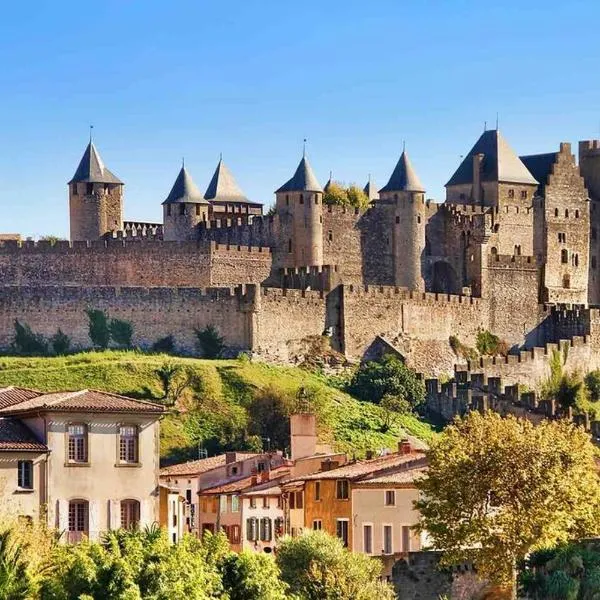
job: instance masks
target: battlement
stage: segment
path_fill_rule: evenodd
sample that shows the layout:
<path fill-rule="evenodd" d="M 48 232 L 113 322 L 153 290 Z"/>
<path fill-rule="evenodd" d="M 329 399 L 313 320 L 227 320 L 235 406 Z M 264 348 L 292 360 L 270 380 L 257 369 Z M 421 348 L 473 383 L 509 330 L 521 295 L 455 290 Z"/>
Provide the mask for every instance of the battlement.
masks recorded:
<path fill-rule="evenodd" d="M 587 140 L 579 141 L 579 150 L 580 156 L 582 153 L 591 154 L 600 154 L 600 139 L 593 139 Z"/>
<path fill-rule="evenodd" d="M 78 241 L 59 240 L 53 243 L 47 240 L 28 240 L 24 241 L 12 240 L 0 240 L 0 254 L 12 254 L 33 252 L 38 253 L 62 253 L 96 251 L 118 248 L 138 248 L 142 244 L 149 248 L 182 249 L 186 248 L 195 252 L 201 251 L 207 247 L 195 241 L 180 242 L 176 241 L 165 241 L 160 237 L 142 237 L 134 236 L 130 237 L 119 235 L 124 232 L 117 232 L 117 235 L 96 240 Z"/>
<path fill-rule="evenodd" d="M 526 268 L 537 269 L 538 265 L 537 257 L 533 256 L 517 255 L 512 255 L 490 254 L 488 257 L 488 266 L 491 268 L 498 268 L 505 267 L 514 268 Z"/>
<path fill-rule="evenodd" d="M 261 289 L 263 298 L 266 300 L 275 301 L 280 301 L 284 299 L 305 300 L 314 302 L 315 301 L 322 301 L 325 297 L 325 292 L 318 290 L 308 290 L 286 289 L 267 287 L 262 287 Z"/>
<path fill-rule="evenodd" d="M 115 233 L 121 235 L 121 237 L 127 236 L 138 237 L 155 237 L 162 236 L 163 232 L 163 227 L 162 223 L 139 222 L 135 221 L 125 221 L 123 224 L 123 230 Z"/>
<path fill-rule="evenodd" d="M 344 286 L 344 294 L 351 294 L 357 296 L 377 296 L 389 298 L 395 297 L 404 300 L 413 300 L 418 302 L 433 303 L 456 304 L 463 304 L 473 306 L 480 306 L 481 299 L 470 296 L 417 291 L 395 286 L 363 286 L 351 284 Z"/>
<path fill-rule="evenodd" d="M 262 216 L 258 215 L 245 215 L 240 217 L 208 220 L 210 221 L 201 221 L 197 226 L 200 231 L 215 229 L 233 229 L 241 227 L 249 227 L 247 226 L 259 227 L 262 225 L 271 225 L 274 220 L 274 215 L 266 215 Z"/>
<path fill-rule="evenodd" d="M 243 253 L 248 254 L 271 254 L 272 250 L 270 247 L 245 245 L 237 245 L 223 244 L 211 241 L 210 246 L 211 253 L 236 255 Z"/>
<path fill-rule="evenodd" d="M 349 207 L 337 205 L 326 204 L 324 207 L 325 211 L 329 213 L 345 214 L 352 215 L 359 215 L 367 211 L 354 207 Z"/>

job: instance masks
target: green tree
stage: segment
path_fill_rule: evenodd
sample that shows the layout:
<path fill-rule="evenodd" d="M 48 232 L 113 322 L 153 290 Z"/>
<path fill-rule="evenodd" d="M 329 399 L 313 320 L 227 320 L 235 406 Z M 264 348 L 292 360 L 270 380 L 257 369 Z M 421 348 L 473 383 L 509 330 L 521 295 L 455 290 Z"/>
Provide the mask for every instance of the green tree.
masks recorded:
<path fill-rule="evenodd" d="M 363 189 L 355 185 L 350 185 L 346 191 L 347 200 L 349 205 L 355 208 L 363 210 L 367 208 L 369 204 L 369 199 Z"/>
<path fill-rule="evenodd" d="M 399 359 L 391 355 L 386 355 L 380 361 L 363 363 L 355 373 L 348 387 L 348 391 L 362 400 L 380 403 L 385 395 L 390 395 L 405 399 L 412 408 L 418 407 L 425 399 L 425 387 L 423 382 L 414 371 L 410 369 Z"/>
<path fill-rule="evenodd" d="M 210 359 L 215 359 L 220 357 L 225 349 L 224 340 L 219 334 L 216 328 L 211 325 L 209 325 L 203 329 L 193 329 L 196 337 L 196 347 L 203 357 Z"/>
<path fill-rule="evenodd" d="M 532 551 L 595 533 L 600 525 L 600 483 L 596 473 L 594 447 L 584 430 L 566 421 L 545 421 L 536 427 L 529 421 L 511 416 L 504 418 L 493 412 L 482 414 L 472 411 L 465 418 L 456 420 L 432 441 L 429 453 L 429 467 L 427 477 L 417 482 L 422 498 L 414 506 L 422 513 L 418 529 L 428 532 L 435 547 L 444 549 L 443 564 L 450 565 L 465 561 L 473 561 L 481 574 L 497 584 L 513 587 L 515 565 Z"/>
<path fill-rule="evenodd" d="M 385 394 L 379 404 L 383 411 L 383 426 L 382 428 L 383 432 L 387 432 L 401 414 L 406 414 L 411 412 L 411 405 L 403 398 L 390 394 Z"/>
<path fill-rule="evenodd" d="M 13 339 L 12 346 L 13 350 L 18 354 L 27 355 L 38 355 L 45 356 L 48 352 L 48 347 L 47 342 L 42 335 L 33 333 L 30 327 L 25 323 L 21 323 L 16 319 L 14 323 L 15 334 Z"/>
<path fill-rule="evenodd" d="M 175 346 L 175 340 L 173 335 L 169 335 L 158 339 L 152 346 L 151 351 L 157 353 L 163 353 L 170 354 L 174 352 Z"/>
<path fill-rule="evenodd" d="M 227 555 L 220 566 L 223 579 L 223 584 L 229 600 L 285 600 L 290 597 L 286 594 L 288 586 L 279 579 L 279 569 L 273 557 L 267 554 L 261 554 L 245 551 L 241 553 L 231 553 Z"/>
<path fill-rule="evenodd" d="M 50 343 L 52 347 L 53 351 L 56 355 L 63 355 L 67 354 L 70 348 L 71 344 L 71 340 L 59 327 L 57 331 L 50 339 Z"/>
<path fill-rule="evenodd" d="M 289 415 L 296 399 L 288 393 L 272 385 L 268 385 L 262 389 L 256 391 L 248 409 L 251 420 L 249 426 L 249 433 L 264 438 L 269 438 L 271 448 L 277 448 L 282 449 L 288 446 L 290 442 Z"/>
<path fill-rule="evenodd" d="M 600 398 L 600 370 L 595 370 L 586 374 L 584 381 L 588 391 L 590 400 L 596 403 Z"/>
<path fill-rule="evenodd" d="M 32 584 L 31 578 L 27 568 L 27 563 L 25 559 L 23 546 L 15 539 L 11 530 L 8 529 L 0 532 L 0 597 L 4 600 L 27 600 L 31 598 Z"/>
<path fill-rule="evenodd" d="M 302 600 L 392 600 L 396 597 L 391 587 L 380 580 L 382 563 L 363 554 L 353 553 L 344 548 L 341 540 L 321 531 L 307 532 L 296 538 L 285 537 L 280 543 L 277 554 L 277 563 L 280 567 L 282 580 L 289 585 L 290 591 Z"/>
<path fill-rule="evenodd" d="M 105 349 L 108 347 L 110 339 L 110 333 L 107 316 L 104 311 L 96 309 L 87 309 L 86 313 L 88 317 L 88 331 L 91 342 L 96 348 Z"/>
<path fill-rule="evenodd" d="M 111 319 L 108 325 L 110 336 L 117 345 L 123 348 L 130 348 L 132 344 L 133 330 L 133 325 L 128 321 L 117 319 Z"/>
<path fill-rule="evenodd" d="M 333 205 L 346 206 L 348 202 L 348 198 L 345 190 L 343 186 L 336 182 L 331 182 L 324 193 L 323 198 L 323 203 L 327 205 Z"/>
<path fill-rule="evenodd" d="M 193 369 L 184 367 L 180 364 L 170 362 L 166 362 L 154 371 L 161 384 L 163 394 L 162 398 L 168 406 L 174 406 L 180 398 L 184 391 L 196 382 L 196 376 Z"/>

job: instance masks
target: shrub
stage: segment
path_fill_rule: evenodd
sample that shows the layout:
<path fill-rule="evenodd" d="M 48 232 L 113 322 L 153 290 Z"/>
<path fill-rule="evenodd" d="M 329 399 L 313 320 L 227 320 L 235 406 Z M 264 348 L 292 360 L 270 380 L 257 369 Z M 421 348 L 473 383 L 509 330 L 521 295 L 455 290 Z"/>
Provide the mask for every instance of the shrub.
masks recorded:
<path fill-rule="evenodd" d="M 108 326 L 111 338 L 119 347 L 130 348 L 133 334 L 133 327 L 131 323 L 127 321 L 118 319 L 111 319 L 111 320 Z"/>
<path fill-rule="evenodd" d="M 71 339 L 59 328 L 55 334 L 50 338 L 50 343 L 52 347 L 53 351 L 56 355 L 62 355 L 67 354 L 70 348 L 71 344 Z"/>
<path fill-rule="evenodd" d="M 110 333 L 107 316 L 104 311 L 96 309 L 88 309 L 86 313 L 88 317 L 88 331 L 90 339 L 93 345 L 98 348 L 105 349 L 108 347 L 110 338 Z"/>
<path fill-rule="evenodd" d="M 391 355 L 386 355 L 380 361 L 363 363 L 355 373 L 348 387 L 348 391 L 360 399 L 379 404 L 385 395 L 389 395 L 401 398 L 407 401 L 413 409 L 423 403 L 425 396 L 425 387 L 423 381 L 417 377 L 417 374 L 396 357 Z"/>
<path fill-rule="evenodd" d="M 595 370 L 590 372 L 585 376 L 584 381 L 586 386 L 589 393 L 589 397 L 591 401 L 596 402 L 600 399 L 600 370 Z"/>
<path fill-rule="evenodd" d="M 506 341 L 502 340 L 497 336 L 486 330 L 481 330 L 477 332 L 476 345 L 477 351 L 482 355 L 489 355 L 508 354 L 509 347 Z"/>
<path fill-rule="evenodd" d="M 216 328 L 211 325 L 209 325 L 202 330 L 195 328 L 194 331 L 197 339 L 196 343 L 196 347 L 203 357 L 211 359 L 219 358 L 225 348 L 223 337 L 220 336 Z"/>
<path fill-rule="evenodd" d="M 175 340 L 173 335 L 169 335 L 164 337 L 157 340 L 152 346 L 151 351 L 158 353 L 166 353 L 168 354 L 173 353 L 175 346 Z"/>
<path fill-rule="evenodd" d="M 14 325 L 15 333 L 12 345 L 13 349 L 17 354 L 28 355 L 46 355 L 48 352 L 48 347 L 47 342 L 42 335 L 33 333 L 28 325 L 15 320 Z"/>

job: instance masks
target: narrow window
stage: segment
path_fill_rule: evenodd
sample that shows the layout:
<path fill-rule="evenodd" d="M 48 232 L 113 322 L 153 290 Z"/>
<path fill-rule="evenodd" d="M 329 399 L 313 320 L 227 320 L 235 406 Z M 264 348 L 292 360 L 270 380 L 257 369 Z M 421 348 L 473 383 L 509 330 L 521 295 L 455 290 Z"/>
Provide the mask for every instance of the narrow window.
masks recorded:
<path fill-rule="evenodd" d="M 491 250 L 491 254 L 493 255 L 497 255 L 498 252 L 497 247 L 492 247 Z"/>
<path fill-rule="evenodd" d="M 108 193 L 109 189 L 109 185 L 108 184 L 104 184 L 104 192 L 107 193 Z"/>
<path fill-rule="evenodd" d="M 295 492 L 291 492 L 289 496 L 289 507 L 290 509 L 294 509 L 296 508 L 295 503 Z"/>
<path fill-rule="evenodd" d="M 515 195 L 515 192 L 512 188 L 508 190 L 508 198 L 510 199 L 514 199 Z"/>
<path fill-rule="evenodd" d="M 72 193 L 73 195 L 77 195 L 78 194 L 77 183 L 73 183 L 72 186 Z"/>
<path fill-rule="evenodd" d="M 186 502 L 189 504 L 193 503 L 192 502 L 192 491 L 191 489 L 187 489 L 186 492 Z"/>
<path fill-rule="evenodd" d="M 392 538 L 393 532 L 391 525 L 383 525 L 383 554 L 391 554 L 393 551 L 393 542 Z"/>
<path fill-rule="evenodd" d="M 238 525 L 232 525 L 230 528 L 230 542 L 234 544 L 238 544 L 240 541 L 240 526 Z"/>
<path fill-rule="evenodd" d="M 250 541 L 258 541 L 258 520 L 255 516 L 251 518 L 247 519 L 246 523 L 247 525 L 247 539 Z"/>
<path fill-rule="evenodd" d="M 289 206 L 289 196 L 287 193 L 285 197 L 286 205 Z"/>
<path fill-rule="evenodd" d="M 298 509 L 302 509 L 303 507 L 303 493 L 302 491 L 298 491 L 297 493 L 296 491 L 296 508 Z"/>
<path fill-rule="evenodd" d="M 334 231 L 330 230 L 328 232 L 328 241 L 333 241 L 333 232 Z"/>
<path fill-rule="evenodd" d="M 321 485 L 320 481 L 316 481 L 315 483 L 314 492 L 314 500 L 316 501 L 320 501 L 321 499 Z"/>
<path fill-rule="evenodd" d="M 569 216 L 569 210 L 567 209 L 565 209 L 565 217 L 568 218 Z"/>
<path fill-rule="evenodd" d="M 303 194 L 300 194 L 299 201 L 300 204 L 304 204 L 304 199 Z"/>
<path fill-rule="evenodd" d="M 395 490 L 386 490 L 385 493 L 385 505 L 388 506 L 395 506 Z"/>
<path fill-rule="evenodd" d="M 522 190 L 521 193 L 521 199 L 526 200 L 528 196 L 528 192 L 526 190 Z"/>
<path fill-rule="evenodd" d="M 575 254 L 574 257 L 574 266 L 577 267 L 578 267 L 579 262 L 578 259 L 578 254 Z"/>
<path fill-rule="evenodd" d="M 348 480 L 336 480 L 336 498 L 339 499 L 347 500 L 349 497 Z"/>
<path fill-rule="evenodd" d="M 288 241 L 288 253 L 292 253 L 292 241 L 290 238 Z"/>
<path fill-rule="evenodd" d="M 417 223 L 420 224 L 421 222 L 421 216 L 417 216 Z"/>
<path fill-rule="evenodd" d="M 317 531 L 322 530 L 322 520 L 320 519 L 316 519 L 314 520 L 313 521 L 313 530 Z"/>
<path fill-rule="evenodd" d="M 368 554 L 372 554 L 372 539 L 373 537 L 372 532 L 372 525 L 363 525 L 363 549 L 364 553 Z"/>
<path fill-rule="evenodd" d="M 556 218 L 557 217 L 559 216 L 559 210 L 557 207 L 554 212 Z"/>
<path fill-rule="evenodd" d="M 575 213 L 575 218 L 579 218 L 580 215 L 579 210 L 576 210 Z"/>
<path fill-rule="evenodd" d="M 268 496 L 264 496 L 263 499 L 263 508 L 268 509 L 270 506 L 270 501 Z"/>
<path fill-rule="evenodd" d="M 195 208 L 196 216 L 200 216 L 201 212 L 200 213 L 200 208 L 201 208 L 199 204 L 196 204 Z"/>
<path fill-rule="evenodd" d="M 396 216 L 395 219 L 396 224 L 399 224 L 400 222 L 400 217 L 398 216 Z"/>
<path fill-rule="evenodd" d="M 564 264 L 568 264 L 568 250 L 566 249 L 562 249 L 561 252 L 561 263 Z"/>
<path fill-rule="evenodd" d="M 261 541 L 268 542 L 272 540 L 272 520 L 268 517 L 263 517 L 260 522 L 260 537 Z"/>
<path fill-rule="evenodd" d="M 138 432 L 136 426 L 126 426 L 124 425 L 119 427 L 119 458 L 121 463 L 125 463 L 134 464 L 138 462 Z"/>
<path fill-rule="evenodd" d="M 33 489 L 33 461 L 29 460 L 18 460 L 18 487 L 22 489 Z"/>
<path fill-rule="evenodd" d="M 171 204 L 167 204 L 167 216 L 171 216 Z"/>
<path fill-rule="evenodd" d="M 226 513 L 227 511 L 227 495 L 223 494 L 219 496 L 219 512 L 222 513 Z"/>
<path fill-rule="evenodd" d="M 128 529 L 136 528 L 139 526 L 140 518 L 140 503 L 136 500 L 123 500 L 121 503 L 121 528 Z"/>
<path fill-rule="evenodd" d="M 319 198 L 317 194 L 315 194 L 314 199 L 314 204 L 317 205 L 319 204 Z"/>
<path fill-rule="evenodd" d="M 68 517 L 68 543 L 76 543 L 81 541 L 89 532 L 89 517 L 88 502 L 85 500 L 73 500 L 69 502 Z"/>
<path fill-rule="evenodd" d="M 284 534 L 284 521 L 283 517 L 278 517 L 275 519 L 274 526 L 275 534 L 278 538 Z"/>
<path fill-rule="evenodd" d="M 256 497 L 252 496 L 251 495 L 249 503 L 250 507 L 250 508 L 255 509 L 256 507 Z"/>
<path fill-rule="evenodd" d="M 570 288 L 570 276 L 567 274 L 566 273 L 563 277 L 563 288 L 568 289 Z"/>
<path fill-rule="evenodd" d="M 336 519 L 336 533 L 337 537 L 341 539 L 345 547 L 348 547 L 348 540 L 349 542 L 348 533 L 348 519 Z"/>
<path fill-rule="evenodd" d="M 235 494 L 231 496 L 231 512 L 239 512 L 239 495 Z"/>
<path fill-rule="evenodd" d="M 68 425 L 68 461 L 72 463 L 87 463 L 88 457 L 87 426 L 83 424 Z"/>
<path fill-rule="evenodd" d="M 186 213 L 186 209 L 185 204 L 181 203 L 180 205 L 179 203 L 179 212 L 180 216 L 185 215 Z"/>
<path fill-rule="evenodd" d="M 411 551 L 410 544 L 410 530 L 409 526 L 402 526 L 402 551 L 406 553 L 407 553 Z"/>
<path fill-rule="evenodd" d="M 93 183 L 87 183 L 86 187 L 86 191 L 87 195 L 89 195 L 93 194 Z"/>

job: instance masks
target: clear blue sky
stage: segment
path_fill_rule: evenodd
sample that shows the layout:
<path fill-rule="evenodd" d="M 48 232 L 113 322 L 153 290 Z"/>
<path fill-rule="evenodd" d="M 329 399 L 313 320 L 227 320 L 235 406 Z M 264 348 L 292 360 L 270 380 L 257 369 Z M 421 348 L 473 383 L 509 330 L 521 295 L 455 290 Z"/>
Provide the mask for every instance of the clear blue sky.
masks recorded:
<path fill-rule="evenodd" d="M 512 146 L 521 154 L 556 150 L 560 142 L 600 136 L 600 4 L 597 0 L 480 2 L 409 0 L 334 1 L 123 1 L 79 2 L 53 1 L 4 3 L 0 32 L 0 232 L 68 235 L 67 181 L 72 175 L 87 143 L 88 125 L 94 123 L 94 139 L 108 167 L 125 182 L 125 217 L 131 219 L 160 220 L 161 207 L 184 157 L 199 188 L 205 189 L 221 151 L 247 196 L 270 205 L 274 190 L 292 175 L 301 154 L 303 137 L 308 137 L 308 156 L 323 185 L 331 168 L 336 179 L 364 184 L 370 171 L 379 187 L 384 185 L 401 151 L 403 140 L 430 197 L 443 201 L 443 185 L 482 130 L 484 121 L 493 126 L 498 111 L 500 127 Z"/>

